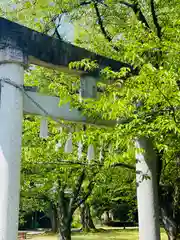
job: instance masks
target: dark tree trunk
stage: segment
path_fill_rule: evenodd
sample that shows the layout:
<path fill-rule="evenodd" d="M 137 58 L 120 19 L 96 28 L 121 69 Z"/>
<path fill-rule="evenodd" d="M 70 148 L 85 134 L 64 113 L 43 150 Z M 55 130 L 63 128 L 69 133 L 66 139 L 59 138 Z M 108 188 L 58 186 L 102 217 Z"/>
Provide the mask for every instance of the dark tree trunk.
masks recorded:
<path fill-rule="evenodd" d="M 178 236 L 179 236 L 179 219 L 178 215 L 180 216 L 178 212 L 180 211 L 176 211 L 175 208 L 177 209 L 177 206 L 174 205 L 174 186 L 164 186 L 160 185 L 160 180 L 163 163 L 162 159 L 163 155 L 164 152 L 162 150 L 161 152 L 157 152 L 157 173 L 158 187 L 159 201 L 160 209 L 160 213 L 161 221 L 166 232 L 168 237 L 168 240 L 176 240 L 180 239 Z"/>
<path fill-rule="evenodd" d="M 86 201 L 88 197 L 91 193 L 94 185 L 93 181 L 90 181 L 86 192 L 82 191 L 82 184 L 86 177 L 85 171 L 85 167 L 81 173 L 78 177 L 76 183 L 69 196 L 65 194 L 66 184 L 62 184 L 59 177 L 58 180 L 58 189 L 59 193 L 58 198 L 58 216 L 59 224 L 60 240 L 71 240 L 71 230 L 72 218 L 75 211 L 82 203 Z M 79 198 L 79 193 L 83 194 L 83 198 Z M 70 178 L 72 171 L 72 169 L 71 168 L 69 175 Z"/>
<path fill-rule="evenodd" d="M 163 189 L 161 186 L 160 191 L 160 198 L 159 204 L 160 202 L 160 208 L 161 220 L 164 228 L 167 234 L 168 238 L 168 240 L 176 240 L 180 239 L 179 234 L 179 230 L 180 216 L 179 211 L 176 211 L 175 208 L 178 209 L 173 203 L 173 195 L 174 189 L 171 187 L 167 187 Z"/>
<path fill-rule="evenodd" d="M 60 240 L 71 240 L 71 228 L 72 220 L 72 216 L 65 215 L 63 216 L 61 215 L 59 219 L 59 228 L 60 236 Z"/>
<path fill-rule="evenodd" d="M 57 233 L 58 231 L 59 226 L 58 219 L 58 213 L 57 206 L 52 202 L 50 202 L 50 204 L 48 216 L 50 218 L 51 224 L 51 229 L 53 233 Z"/>
<path fill-rule="evenodd" d="M 170 213 L 168 213 L 168 211 L 165 206 L 161 206 L 161 216 L 163 225 L 166 232 L 168 236 L 168 240 L 176 240 L 178 239 L 177 234 L 178 236 L 178 231 L 177 226 L 175 221 Z"/>
<path fill-rule="evenodd" d="M 58 221 L 58 215 L 56 206 L 54 206 L 52 210 L 52 215 L 51 222 L 52 228 L 52 232 L 57 233 L 58 231 L 58 224 L 59 226 Z"/>
<path fill-rule="evenodd" d="M 71 220 L 70 223 L 67 219 L 63 224 L 61 222 L 60 229 L 60 240 L 71 240 Z"/>
<path fill-rule="evenodd" d="M 71 228 L 73 212 L 71 206 L 70 202 L 71 204 L 70 198 L 66 197 L 65 196 L 64 189 L 60 189 L 59 195 L 58 208 L 58 218 L 59 224 L 60 240 L 71 240 Z"/>
<path fill-rule="evenodd" d="M 80 208 L 81 212 L 81 222 L 83 231 L 88 232 L 92 230 L 95 230 L 95 225 L 94 225 L 90 211 L 90 209 L 89 204 L 85 203 L 83 204 L 82 204 Z"/>

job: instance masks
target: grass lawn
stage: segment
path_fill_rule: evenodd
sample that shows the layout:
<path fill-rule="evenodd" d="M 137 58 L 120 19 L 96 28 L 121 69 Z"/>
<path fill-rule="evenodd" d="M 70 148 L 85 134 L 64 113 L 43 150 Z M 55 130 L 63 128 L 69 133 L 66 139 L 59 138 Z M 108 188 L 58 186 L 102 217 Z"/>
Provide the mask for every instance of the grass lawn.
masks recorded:
<path fill-rule="evenodd" d="M 106 230 L 105 232 L 95 233 L 87 233 L 89 234 L 77 233 L 72 235 L 72 240 L 110 240 L 138 240 L 138 231 L 136 230 Z M 57 236 L 48 236 L 44 235 L 42 236 L 31 238 L 34 240 L 56 240 L 58 239 Z M 162 233 L 162 240 L 167 240 L 167 237 L 165 233 L 163 231 Z"/>

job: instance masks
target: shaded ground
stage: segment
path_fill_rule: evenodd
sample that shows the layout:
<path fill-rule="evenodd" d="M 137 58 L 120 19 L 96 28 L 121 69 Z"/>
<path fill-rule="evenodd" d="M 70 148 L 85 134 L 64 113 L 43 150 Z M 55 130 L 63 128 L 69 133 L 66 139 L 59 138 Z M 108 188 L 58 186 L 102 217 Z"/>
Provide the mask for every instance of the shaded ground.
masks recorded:
<path fill-rule="evenodd" d="M 98 233 L 90 233 L 86 234 L 80 233 L 74 233 L 72 237 L 72 240 L 110 240 L 138 240 L 138 231 L 136 230 L 120 230 L 114 229 L 116 230 L 108 230 Z M 37 236 L 30 239 L 35 240 L 57 240 L 58 238 L 56 234 L 56 236 L 48 235 L 50 236 L 44 235 L 40 235 L 42 236 Z M 162 233 L 162 240 L 167 240 L 167 237 L 165 233 L 163 231 Z"/>

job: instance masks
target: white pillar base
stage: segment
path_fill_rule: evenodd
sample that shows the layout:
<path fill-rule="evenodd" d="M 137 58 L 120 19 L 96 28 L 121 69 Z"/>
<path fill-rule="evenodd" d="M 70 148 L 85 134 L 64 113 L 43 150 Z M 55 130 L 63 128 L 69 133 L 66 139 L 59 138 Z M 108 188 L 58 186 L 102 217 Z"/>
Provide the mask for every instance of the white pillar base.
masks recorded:
<path fill-rule="evenodd" d="M 153 148 L 151 141 L 145 138 L 142 138 L 136 141 L 136 146 L 137 150 L 136 157 L 137 162 L 136 165 L 136 169 L 137 175 L 136 173 L 137 193 L 138 207 L 139 229 L 139 240 L 160 240 L 160 231 L 159 218 L 158 195 L 157 182 L 156 159 L 156 155 Z"/>
<path fill-rule="evenodd" d="M 23 116 L 23 95 L 21 90 L 5 82 L 1 81 L 0 84 L 1 88 L 0 95 L 0 240 L 16 240 L 18 233 L 18 224 L 19 204 L 20 182 L 20 167 L 21 145 L 22 124 Z M 24 68 L 20 63 L 0 63 L 0 79 L 4 78 L 9 79 L 17 85 L 22 85 L 24 77 Z M 0 60 L 3 62 L 2 57 Z"/>

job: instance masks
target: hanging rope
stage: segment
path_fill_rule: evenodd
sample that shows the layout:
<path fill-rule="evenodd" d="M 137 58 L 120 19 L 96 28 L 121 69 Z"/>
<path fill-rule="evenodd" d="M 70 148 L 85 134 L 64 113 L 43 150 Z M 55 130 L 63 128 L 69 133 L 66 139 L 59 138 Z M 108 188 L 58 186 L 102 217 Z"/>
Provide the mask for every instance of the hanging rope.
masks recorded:
<path fill-rule="evenodd" d="M 95 158 L 95 154 L 94 147 L 92 144 L 88 146 L 88 149 L 87 158 L 89 165 L 92 159 L 93 160 Z"/>
<path fill-rule="evenodd" d="M 79 161 L 82 157 L 83 145 L 81 141 L 79 141 L 78 144 L 78 159 Z"/>
<path fill-rule="evenodd" d="M 72 153 L 73 149 L 72 138 L 72 133 L 69 133 L 69 136 L 66 142 L 64 150 L 65 153 Z"/>

